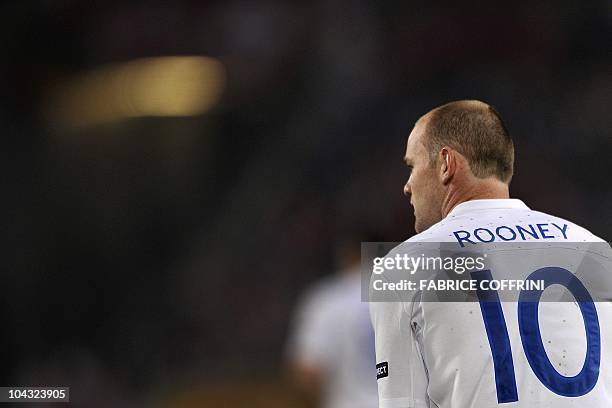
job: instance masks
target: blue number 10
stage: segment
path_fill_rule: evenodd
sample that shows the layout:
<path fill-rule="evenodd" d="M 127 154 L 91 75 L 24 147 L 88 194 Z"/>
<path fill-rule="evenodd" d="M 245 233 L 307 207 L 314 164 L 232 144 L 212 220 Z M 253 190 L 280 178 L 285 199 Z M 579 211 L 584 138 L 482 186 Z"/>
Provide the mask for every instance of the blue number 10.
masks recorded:
<path fill-rule="evenodd" d="M 585 361 L 581 370 L 576 376 L 566 377 L 558 373 L 546 355 L 539 327 L 538 310 L 539 302 L 544 290 L 521 291 L 518 303 L 518 317 L 520 337 L 528 361 L 535 375 L 549 390 L 561 396 L 574 397 L 584 395 L 591 391 L 597 382 L 599 374 L 601 350 L 599 321 L 594 303 L 588 291 L 576 276 L 567 270 L 559 267 L 547 267 L 536 270 L 526 280 L 543 280 L 546 287 L 556 283 L 568 289 L 575 298 L 580 308 L 585 326 L 587 344 Z M 519 401 L 509 337 L 499 297 L 497 292 L 478 290 L 477 294 L 493 358 L 498 404 Z M 493 279 L 489 269 L 470 273 L 476 281 Z"/>

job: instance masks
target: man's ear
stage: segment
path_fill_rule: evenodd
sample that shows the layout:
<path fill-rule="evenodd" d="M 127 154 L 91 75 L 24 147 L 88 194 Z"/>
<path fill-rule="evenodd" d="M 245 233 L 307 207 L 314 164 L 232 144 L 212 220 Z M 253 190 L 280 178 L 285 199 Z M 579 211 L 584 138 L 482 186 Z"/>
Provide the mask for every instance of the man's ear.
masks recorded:
<path fill-rule="evenodd" d="M 440 159 L 439 176 L 442 183 L 446 185 L 451 181 L 455 174 L 457 166 L 456 155 L 454 151 L 447 147 L 443 147 L 440 152 Z"/>

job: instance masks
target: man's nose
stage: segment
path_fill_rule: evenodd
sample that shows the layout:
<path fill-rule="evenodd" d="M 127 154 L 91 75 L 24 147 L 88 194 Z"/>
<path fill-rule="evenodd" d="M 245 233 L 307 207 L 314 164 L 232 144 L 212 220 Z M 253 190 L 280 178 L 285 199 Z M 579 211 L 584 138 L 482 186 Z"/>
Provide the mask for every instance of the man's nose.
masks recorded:
<path fill-rule="evenodd" d="M 406 182 L 403 189 L 404 194 L 407 196 L 411 194 L 411 187 L 409 182 Z"/>

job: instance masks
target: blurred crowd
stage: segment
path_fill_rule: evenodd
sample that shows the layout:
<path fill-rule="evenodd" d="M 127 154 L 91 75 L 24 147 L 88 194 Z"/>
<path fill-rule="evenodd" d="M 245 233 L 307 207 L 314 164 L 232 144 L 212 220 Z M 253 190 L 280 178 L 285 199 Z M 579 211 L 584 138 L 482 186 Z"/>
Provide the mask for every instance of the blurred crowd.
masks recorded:
<path fill-rule="evenodd" d="M 367 1 L 182 1 L 88 2 L 50 0 L 2 3 L 2 44 L 0 124 L 4 138 L 4 266 L 0 303 L 2 384 L 71 384 L 73 399 L 83 406 L 195 406 L 232 399 L 228 406 L 291 406 L 295 401 L 282 383 L 291 318 L 303 290 L 334 271 L 339 238 L 350 236 L 356 248 L 366 232 L 388 241 L 402 241 L 414 233 L 411 207 L 401 191 L 407 175 L 402 161 L 406 137 L 418 117 L 437 105 L 456 99 L 480 99 L 494 105 L 505 119 L 516 144 L 516 162 L 511 194 L 534 208 L 568 218 L 608 240 L 612 239 L 610 164 L 612 149 L 611 3 L 607 1 L 483 2 Z M 142 58 L 169 55 L 202 55 L 217 58 L 226 70 L 226 85 L 218 105 L 203 114 L 185 117 L 145 117 L 75 128 L 57 122 L 48 109 L 54 95 L 75 77 L 110 64 Z"/>

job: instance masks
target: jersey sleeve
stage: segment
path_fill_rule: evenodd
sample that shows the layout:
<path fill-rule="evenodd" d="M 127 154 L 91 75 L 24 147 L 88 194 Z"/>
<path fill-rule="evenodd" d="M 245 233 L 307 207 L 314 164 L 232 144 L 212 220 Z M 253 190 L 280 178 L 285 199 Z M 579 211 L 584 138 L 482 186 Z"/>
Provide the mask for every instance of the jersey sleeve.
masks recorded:
<path fill-rule="evenodd" d="M 370 302 L 370 314 L 375 335 L 379 404 L 379 408 L 429 408 L 427 394 L 427 377 L 425 368 L 411 322 L 411 303 L 398 302 Z"/>

